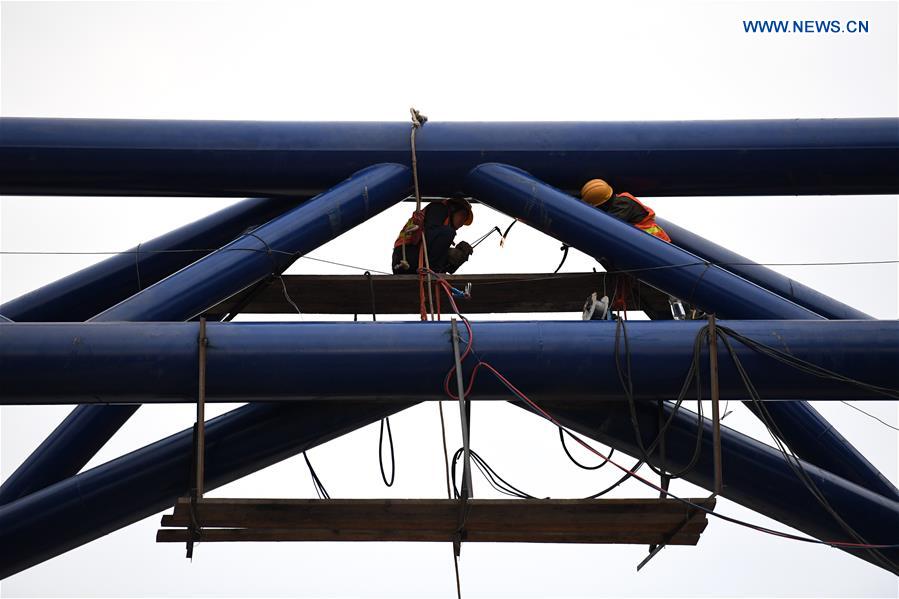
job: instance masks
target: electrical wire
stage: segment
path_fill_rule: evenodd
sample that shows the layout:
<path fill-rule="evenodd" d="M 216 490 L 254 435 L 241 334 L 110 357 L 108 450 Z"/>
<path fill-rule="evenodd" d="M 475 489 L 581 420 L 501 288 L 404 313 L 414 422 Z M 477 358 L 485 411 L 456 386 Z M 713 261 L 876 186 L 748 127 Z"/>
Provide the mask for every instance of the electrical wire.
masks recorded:
<path fill-rule="evenodd" d="M 899 548 L 899 544 L 875 544 L 863 542 L 853 542 L 815 539 L 768 528 L 725 515 L 676 495 L 612 460 L 576 436 L 571 437 L 586 449 L 600 458 L 606 460 L 628 476 L 637 480 L 665 496 L 717 518 L 743 527 L 774 536 L 812 544 L 824 545 L 846 549 L 859 549 L 874 550 Z M 540 415 L 558 427 L 565 428 L 558 420 L 519 390 L 498 371 L 488 363 L 479 360 L 470 374 L 470 381 L 465 392 L 467 394 L 472 385 L 476 374 L 480 368 L 488 370 L 511 392 Z M 466 345 L 465 355 L 470 354 L 473 343 L 473 331 L 467 319 L 459 313 L 454 301 L 448 283 L 438 278 L 448 295 L 453 308 L 465 324 L 469 335 Z M 453 398 L 449 387 L 445 383 L 445 392 Z M 886 567 L 891 571 L 896 571 L 895 567 L 888 563 Z M 447 378 L 454 372 L 454 366 Z"/>
<path fill-rule="evenodd" d="M 849 402 L 842 400 L 841 399 L 840 403 L 844 404 L 870 418 L 875 420 L 879 422 L 885 426 L 894 430 L 899 431 L 899 430 L 896 426 L 892 425 L 873 414 L 861 409 Z"/>
<path fill-rule="evenodd" d="M 306 450 L 302 453 L 312 479 L 314 488 L 319 499 L 329 499 L 331 498 L 314 469 L 309 459 Z"/>
<path fill-rule="evenodd" d="M 234 251 L 269 253 L 291 256 L 295 256 L 297 252 L 291 252 L 283 250 L 266 250 L 258 248 L 198 248 L 184 249 L 152 250 L 100 251 L 0 251 L 0 255 L 105 255 L 109 256 L 122 255 L 136 255 L 195 253 L 211 254 L 215 252 Z M 306 255 L 301 255 L 296 258 L 320 262 L 352 269 L 386 275 L 393 274 L 388 272 L 334 261 Z"/>
<path fill-rule="evenodd" d="M 286 285 L 284 281 L 283 276 L 280 274 L 276 276 L 280 283 L 282 288 L 284 298 L 295 310 L 302 320 L 303 314 L 299 307 L 291 297 L 289 293 Z"/>
<path fill-rule="evenodd" d="M 560 443 L 566 455 L 573 464 L 582 469 L 592 471 L 597 470 L 608 464 L 608 460 L 604 460 L 597 465 L 589 466 L 583 464 L 576 460 L 570 452 L 567 447 L 564 436 L 565 434 L 572 435 L 562 427 L 558 427 Z M 614 454 L 614 448 L 612 448 L 609 454 L 610 459 Z"/>
<path fill-rule="evenodd" d="M 873 394 L 881 395 L 895 399 L 899 399 L 899 389 L 889 388 L 871 384 L 848 377 L 796 357 L 783 351 L 747 337 L 725 326 L 719 326 L 719 329 L 724 331 L 726 335 L 758 353 L 766 356 L 811 376 L 844 383 L 858 387 Z"/>
<path fill-rule="evenodd" d="M 536 499 L 536 497 L 521 490 L 510 484 L 503 478 L 482 458 L 474 450 L 469 449 L 470 460 L 479 470 L 492 488 L 505 495 L 522 499 Z M 458 462 L 464 452 L 464 446 L 455 452 L 452 459 L 451 473 L 454 498 L 461 498 L 461 493 L 456 482 L 456 472 Z"/>
<path fill-rule="evenodd" d="M 701 371 L 700 361 L 703 342 L 707 335 L 703 335 L 705 329 L 701 329 L 694 338 L 693 355 L 687 374 L 668 418 L 659 428 L 659 432 L 648 448 L 645 446 L 636 411 L 636 404 L 631 377 L 631 356 L 625 321 L 617 317 L 616 322 L 614 353 L 616 369 L 628 404 L 630 419 L 642 462 L 646 463 L 652 471 L 660 477 L 679 478 L 694 468 L 700 457 L 704 427 L 703 422 Z M 681 407 L 690 387 L 691 379 L 695 384 L 697 403 L 697 431 L 693 454 L 685 467 L 675 472 L 666 472 L 661 468 L 654 467 L 649 461 L 649 457 L 662 440 Z M 620 341 L 623 337 L 624 342 L 625 366 L 622 370 L 620 355 Z"/>
<path fill-rule="evenodd" d="M 785 460 L 801 482 L 809 491 L 823 509 L 831 515 L 840 527 L 866 549 L 876 563 L 889 570 L 893 568 L 889 560 L 882 555 L 876 548 L 870 544 L 842 518 L 830 504 L 815 483 L 807 473 L 799 457 L 782 441 L 784 437 L 773 417 L 771 416 L 738 356 L 732 346 L 729 338 L 734 331 L 724 326 L 720 336 L 751 398 L 754 407 Z"/>
<path fill-rule="evenodd" d="M 392 433 L 391 431 L 389 417 L 381 419 L 379 441 L 379 461 L 381 476 L 384 483 L 388 488 L 394 484 L 396 471 L 395 460 L 395 454 Z M 385 423 L 388 436 L 390 452 L 391 470 L 391 474 L 389 482 L 385 472 L 383 457 L 383 446 Z"/>
<path fill-rule="evenodd" d="M 791 267 L 810 266 L 847 266 L 870 265 L 888 265 L 899 264 L 899 260 L 888 260 L 832 261 L 810 262 L 724 262 L 696 261 L 678 264 L 630 269 L 612 270 L 606 272 L 613 273 L 629 273 L 680 268 L 705 265 L 725 267 L 730 266 L 787 266 Z M 177 253 L 210 253 L 218 251 L 266 251 L 253 248 L 189 248 L 187 249 L 151 250 L 99 251 L 48 251 L 8 250 L 0 251 L 0 255 L 120 255 L 139 254 L 143 255 Z M 392 274 L 384 271 L 351 265 L 308 256 L 298 256 L 300 258 L 322 262 L 363 271 L 368 270 L 380 274 Z M 271 250 L 275 253 L 291 255 L 296 253 L 280 250 Z M 503 235 L 504 239 L 508 234 L 511 225 Z"/>

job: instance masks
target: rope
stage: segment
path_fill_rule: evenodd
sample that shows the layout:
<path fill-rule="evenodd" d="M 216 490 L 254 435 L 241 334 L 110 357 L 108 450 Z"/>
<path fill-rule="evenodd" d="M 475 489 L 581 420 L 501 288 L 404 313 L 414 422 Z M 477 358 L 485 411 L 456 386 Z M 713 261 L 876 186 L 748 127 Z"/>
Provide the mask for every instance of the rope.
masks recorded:
<path fill-rule="evenodd" d="M 431 271 L 429 261 L 425 227 L 422 224 L 422 241 L 420 246 L 418 272 L 419 272 L 420 304 L 421 319 L 426 321 L 423 278 L 422 272 L 427 272 L 427 296 L 431 320 L 434 320 L 434 303 L 432 286 Z M 412 128 L 410 137 L 411 147 L 411 158 L 416 205 L 416 211 L 421 210 L 421 197 L 417 167 L 417 160 L 415 140 L 417 131 L 427 122 L 427 118 L 412 107 L 410 111 L 412 122 Z M 440 417 L 446 475 L 448 498 L 452 498 L 450 487 L 449 462 L 446 440 L 445 421 L 441 402 L 437 402 Z M 458 560 L 454 549 L 453 558 L 457 591 L 457 597 L 461 599 L 461 587 Z M 403 245 L 403 260 L 405 260 L 405 245 Z"/>
<path fill-rule="evenodd" d="M 416 211 L 421 211 L 421 197 L 418 173 L 417 168 L 416 137 L 417 132 L 427 121 L 427 117 L 423 115 L 413 107 L 410 110 L 412 125 L 410 137 L 411 147 L 411 162 L 413 174 L 413 179 L 416 202 Z M 427 290 L 428 304 L 433 321 L 434 311 L 432 285 L 426 237 L 426 228 L 422 225 L 422 240 L 419 258 L 419 272 L 423 265 L 427 270 Z M 424 306 L 422 306 L 422 320 L 426 320 L 424 312 Z M 403 247 L 403 257 L 405 260 L 405 247 Z"/>

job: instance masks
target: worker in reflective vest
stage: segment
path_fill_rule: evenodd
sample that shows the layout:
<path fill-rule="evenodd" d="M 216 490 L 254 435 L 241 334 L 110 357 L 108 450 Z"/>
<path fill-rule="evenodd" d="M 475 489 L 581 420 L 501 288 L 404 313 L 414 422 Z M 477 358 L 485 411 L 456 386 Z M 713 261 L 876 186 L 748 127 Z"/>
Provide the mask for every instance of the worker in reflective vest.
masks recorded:
<path fill-rule="evenodd" d="M 671 239 L 663 229 L 656 223 L 654 211 L 629 193 L 623 193 L 615 194 L 611 186 L 602 179 L 594 179 L 587 182 L 581 190 L 581 197 L 585 202 L 658 238 L 670 243 Z"/>
<path fill-rule="evenodd" d="M 465 198 L 455 197 L 439 201 L 430 202 L 423 210 L 415 212 L 402 229 L 395 242 L 392 256 L 393 274 L 414 274 L 418 272 L 422 237 L 424 231 L 430 269 L 438 273 L 453 273 L 470 258 L 474 249 L 466 242 L 462 241 L 452 247 L 458 229 L 473 223 L 473 212 L 470 204 Z"/>
<path fill-rule="evenodd" d="M 654 211 L 629 193 L 614 193 L 612 187 L 603 179 L 592 179 L 582 187 L 581 194 L 583 201 L 664 241 L 670 243 L 671 239 L 663 229 L 656 223 Z M 687 318 L 687 312 L 692 311 L 692 307 L 673 297 L 669 297 L 668 304 L 652 305 L 641 300 L 639 281 L 628 274 L 623 273 L 615 278 L 615 285 L 611 305 L 612 310 L 626 310 L 629 303 L 637 305 L 652 319 L 680 319 Z M 598 260 L 608 272 L 615 272 L 614 265 L 605 259 Z"/>

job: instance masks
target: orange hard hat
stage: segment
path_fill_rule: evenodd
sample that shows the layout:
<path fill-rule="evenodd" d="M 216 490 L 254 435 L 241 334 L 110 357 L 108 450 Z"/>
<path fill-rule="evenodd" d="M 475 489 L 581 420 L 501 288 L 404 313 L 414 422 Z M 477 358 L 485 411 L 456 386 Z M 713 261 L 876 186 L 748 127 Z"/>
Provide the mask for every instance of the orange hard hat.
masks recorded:
<path fill-rule="evenodd" d="M 455 197 L 447 199 L 449 204 L 453 204 L 456 210 L 464 210 L 467 215 L 466 219 L 463 223 L 463 226 L 471 225 L 473 221 L 473 210 L 469 201 L 463 197 Z"/>
<path fill-rule="evenodd" d="M 601 179 L 592 179 L 585 184 L 581 190 L 581 196 L 583 201 L 596 207 L 600 206 L 610 199 L 613 194 L 613 190 L 607 182 Z"/>

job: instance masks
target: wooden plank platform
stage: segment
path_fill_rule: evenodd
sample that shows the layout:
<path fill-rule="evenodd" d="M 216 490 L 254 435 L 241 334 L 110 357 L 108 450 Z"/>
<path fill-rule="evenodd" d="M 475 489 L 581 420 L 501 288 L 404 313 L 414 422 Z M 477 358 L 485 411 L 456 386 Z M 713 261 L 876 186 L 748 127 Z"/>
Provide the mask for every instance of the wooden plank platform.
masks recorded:
<path fill-rule="evenodd" d="M 190 502 L 185 498 L 177 501 L 173 514 L 162 517 L 162 529 L 157 532 L 157 542 L 187 542 L 193 539 L 206 542 L 243 541 L 395 541 L 448 542 L 457 539 L 460 505 L 459 501 L 444 499 L 338 499 L 326 500 L 272 499 L 201 499 L 196 506 L 196 518 L 200 528 L 199 538 L 193 537 L 190 528 Z M 470 542 L 594 543 L 695 545 L 707 524 L 707 514 L 675 500 L 648 499 L 544 500 L 473 500 L 468 501 L 464 540 Z M 715 499 L 689 499 L 694 503 L 714 510 Z"/>
<path fill-rule="evenodd" d="M 586 298 L 593 292 L 612 294 L 615 287 L 615 274 L 585 272 L 581 273 L 544 273 L 451 275 L 446 278 L 459 289 L 472 282 L 472 299 L 459 300 L 460 311 L 467 314 L 484 313 L 581 312 Z M 290 296 L 304 313 L 370 315 L 372 311 L 370 280 L 364 275 L 284 275 L 283 279 Z M 234 310 L 243 313 L 270 314 L 288 314 L 296 311 L 285 298 L 280 282 L 276 280 L 242 292 L 208 310 L 206 318 L 217 319 Z M 376 313 L 381 314 L 417 314 L 419 310 L 418 279 L 416 275 L 372 275 L 371 280 L 374 289 Z M 627 308 L 636 311 L 647 305 L 663 311 L 668 309 L 667 295 L 640 282 Z M 445 311 L 449 309 L 444 300 Z"/>

